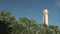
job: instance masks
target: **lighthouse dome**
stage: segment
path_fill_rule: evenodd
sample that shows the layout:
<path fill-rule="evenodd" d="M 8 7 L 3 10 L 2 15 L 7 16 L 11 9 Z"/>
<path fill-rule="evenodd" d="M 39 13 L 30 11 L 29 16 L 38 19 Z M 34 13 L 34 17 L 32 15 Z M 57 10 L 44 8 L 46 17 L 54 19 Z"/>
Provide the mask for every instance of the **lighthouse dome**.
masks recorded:
<path fill-rule="evenodd" d="M 48 13 L 48 11 L 49 10 L 45 9 L 44 8 L 43 13 Z"/>

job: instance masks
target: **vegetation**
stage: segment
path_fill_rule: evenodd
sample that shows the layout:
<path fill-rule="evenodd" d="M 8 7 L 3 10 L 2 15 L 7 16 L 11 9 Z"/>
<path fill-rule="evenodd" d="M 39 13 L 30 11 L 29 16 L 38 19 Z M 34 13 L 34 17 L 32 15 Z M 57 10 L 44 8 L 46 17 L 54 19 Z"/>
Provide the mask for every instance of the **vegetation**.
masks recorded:
<path fill-rule="evenodd" d="M 47 26 L 43 24 L 36 24 L 38 23 L 34 20 L 29 19 L 25 17 L 19 18 L 17 21 L 14 16 L 11 16 L 10 12 L 3 12 L 5 11 L 2 12 L 1 10 L 0 15 L 0 34 L 60 34 L 60 30 L 58 26 L 55 26 L 51 25 Z"/>

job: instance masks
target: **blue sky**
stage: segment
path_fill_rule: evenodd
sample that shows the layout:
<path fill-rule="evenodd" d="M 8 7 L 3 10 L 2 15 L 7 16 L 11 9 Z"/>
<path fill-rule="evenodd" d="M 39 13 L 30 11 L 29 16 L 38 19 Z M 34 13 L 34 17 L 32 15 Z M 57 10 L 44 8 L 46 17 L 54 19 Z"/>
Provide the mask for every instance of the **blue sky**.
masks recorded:
<path fill-rule="evenodd" d="M 56 25 L 60 26 L 60 0 L 0 0 L 0 10 L 3 10 L 10 11 L 12 15 L 16 17 L 18 19 L 20 17 L 26 17 L 30 19 L 35 19 L 37 22 L 42 24 L 43 22 L 43 16 L 42 15 L 43 9 L 46 9 L 44 8 L 48 9 L 49 13 L 49 24 Z"/>

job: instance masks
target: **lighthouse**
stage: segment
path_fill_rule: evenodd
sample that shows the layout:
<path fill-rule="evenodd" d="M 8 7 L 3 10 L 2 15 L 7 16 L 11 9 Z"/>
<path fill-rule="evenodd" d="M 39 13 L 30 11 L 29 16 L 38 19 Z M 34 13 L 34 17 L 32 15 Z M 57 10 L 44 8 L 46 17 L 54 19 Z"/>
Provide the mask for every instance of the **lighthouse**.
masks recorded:
<path fill-rule="evenodd" d="M 49 10 L 45 9 L 43 11 L 43 23 L 46 25 L 48 25 L 48 11 Z"/>

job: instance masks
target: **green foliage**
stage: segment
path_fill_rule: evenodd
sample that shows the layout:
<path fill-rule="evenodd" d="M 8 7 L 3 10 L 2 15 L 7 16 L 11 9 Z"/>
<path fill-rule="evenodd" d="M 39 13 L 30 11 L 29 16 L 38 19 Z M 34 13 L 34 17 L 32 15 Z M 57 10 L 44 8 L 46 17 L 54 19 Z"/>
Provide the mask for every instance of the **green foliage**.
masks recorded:
<path fill-rule="evenodd" d="M 12 25 L 14 21 L 14 19 L 15 18 L 11 17 L 10 12 L 0 12 L 0 34 L 11 34 L 12 30 Z"/>
<path fill-rule="evenodd" d="M 26 18 L 27 17 L 19 18 L 17 21 L 14 16 L 11 16 L 10 12 L 0 12 L 0 34 L 60 34 L 60 30 L 58 26 L 49 25 L 49 26 L 42 24 L 36 24 L 38 23 L 34 20 Z"/>

